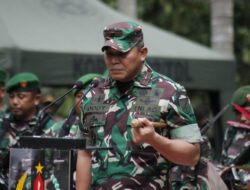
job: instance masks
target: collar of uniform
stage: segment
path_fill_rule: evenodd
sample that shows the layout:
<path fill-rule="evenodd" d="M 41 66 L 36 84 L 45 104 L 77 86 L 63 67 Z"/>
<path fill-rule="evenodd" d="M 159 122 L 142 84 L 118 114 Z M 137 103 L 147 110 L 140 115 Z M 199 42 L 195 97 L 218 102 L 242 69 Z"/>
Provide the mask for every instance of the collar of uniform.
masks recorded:
<path fill-rule="evenodd" d="M 151 88 L 152 84 L 151 83 L 152 70 L 150 66 L 148 65 L 146 61 L 145 61 L 142 68 L 140 72 L 137 76 L 134 81 L 134 86 L 140 87 L 143 88 Z M 112 79 L 109 77 L 107 77 L 105 81 L 104 85 L 106 88 L 110 88 L 114 86 L 116 82 L 116 81 Z"/>

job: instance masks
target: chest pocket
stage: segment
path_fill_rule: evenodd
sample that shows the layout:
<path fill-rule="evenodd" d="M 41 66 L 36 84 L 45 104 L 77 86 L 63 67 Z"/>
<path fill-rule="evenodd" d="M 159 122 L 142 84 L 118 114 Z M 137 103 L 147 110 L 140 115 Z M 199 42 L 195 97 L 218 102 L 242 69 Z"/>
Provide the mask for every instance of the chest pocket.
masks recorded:
<path fill-rule="evenodd" d="M 87 114 L 85 118 L 83 123 L 85 126 L 90 128 L 95 127 L 101 126 L 105 125 L 106 121 L 105 114 L 103 113 L 100 113 L 96 114 Z"/>
<path fill-rule="evenodd" d="M 109 105 L 107 104 L 103 104 L 101 100 L 99 102 L 93 101 L 92 104 L 88 105 L 87 104 L 84 108 L 84 118 L 83 122 L 84 126 L 89 127 L 96 127 L 105 125 L 106 121 L 106 118 L 105 113 L 107 113 L 109 109 Z"/>
<path fill-rule="evenodd" d="M 160 109 L 159 102 L 162 95 L 164 91 L 164 89 L 160 88 L 157 88 L 153 89 L 142 89 L 138 90 L 137 95 L 136 101 L 135 102 L 132 106 L 131 108 L 132 118 L 136 118 L 145 117 L 152 121 L 159 121 L 160 119 Z"/>
<path fill-rule="evenodd" d="M 84 119 L 83 124 L 85 129 L 86 128 L 89 132 L 89 134 L 93 144 L 98 145 L 100 145 L 100 143 L 99 141 L 104 138 L 104 127 L 106 123 L 105 113 L 101 113 L 99 114 L 87 114 Z"/>

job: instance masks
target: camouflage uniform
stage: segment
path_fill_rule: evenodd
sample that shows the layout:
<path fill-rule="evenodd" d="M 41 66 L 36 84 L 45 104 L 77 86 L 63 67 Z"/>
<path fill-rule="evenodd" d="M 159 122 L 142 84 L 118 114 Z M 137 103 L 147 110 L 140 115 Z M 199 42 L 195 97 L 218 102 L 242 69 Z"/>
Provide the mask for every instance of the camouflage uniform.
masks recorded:
<path fill-rule="evenodd" d="M 14 120 L 13 116 L 9 113 L 2 118 L 0 118 L 0 129 L 6 128 L 4 129 L 5 133 L 3 137 L 1 138 L 0 143 L 0 148 L 1 148 L 0 152 L 0 156 L 1 160 L 8 154 L 9 148 L 14 147 L 18 147 L 18 141 L 21 136 L 32 136 L 34 131 L 34 129 L 37 125 L 38 118 L 35 115 L 30 121 L 17 125 Z M 50 135 L 55 133 L 51 130 L 51 128 L 58 128 L 62 125 L 52 120 L 49 120 L 43 128 L 44 133 L 46 136 L 50 136 Z"/>
<path fill-rule="evenodd" d="M 245 129 L 240 127 L 234 126 L 228 126 L 227 130 L 225 134 L 223 148 L 222 156 L 221 160 L 222 164 L 226 167 L 231 166 L 232 163 L 234 159 L 235 159 L 250 145 L 249 141 L 250 137 L 250 129 Z M 233 172 L 229 171 L 230 173 L 224 176 L 226 182 L 231 185 L 233 189 L 243 189 L 243 188 L 250 180 L 250 173 L 249 168 L 247 170 L 239 169 L 232 168 Z M 249 167 L 250 164 L 250 159 L 243 164 L 244 165 Z M 234 181 L 233 183 L 231 182 Z"/>
<path fill-rule="evenodd" d="M 75 96 L 75 105 L 72 110 L 68 117 L 61 126 L 57 126 L 51 127 L 45 133 L 47 134 L 52 132 L 53 136 L 70 138 L 77 138 L 81 137 L 81 132 L 79 128 L 80 123 L 80 119 L 79 117 L 80 113 L 77 113 L 77 106 L 82 102 L 76 102 L 78 100 L 77 96 L 80 95 L 82 96 L 81 91 L 81 89 L 74 89 L 73 91 L 73 95 Z M 92 83 L 91 82 L 101 76 L 102 75 L 100 75 L 96 73 L 91 73 L 84 75 L 77 79 L 76 84 L 83 85 L 83 89 L 88 87 L 87 86 Z M 75 189 L 75 179 L 73 178 L 75 174 L 76 168 L 76 163 L 77 153 L 75 150 L 71 150 L 71 164 L 70 169 L 71 175 L 70 173 L 71 180 L 70 189 Z M 80 97 L 79 101 L 81 101 Z"/>
<path fill-rule="evenodd" d="M 224 165 L 229 164 L 245 149 L 249 146 L 250 133 L 250 129 L 245 129 L 241 127 L 233 126 L 228 126 L 228 127 L 225 134 L 223 147 L 222 158 L 222 162 Z"/>
<path fill-rule="evenodd" d="M 49 128 L 49 130 L 46 130 L 46 134 L 52 133 L 51 134 L 51 136 L 72 138 L 76 138 L 80 137 L 81 133 L 79 126 L 81 123 L 79 122 L 80 118 L 79 117 L 80 113 L 77 113 L 77 104 L 82 102 L 80 98 L 79 101 L 80 102 L 76 102 L 67 119 L 63 122 L 62 126 L 56 125 Z M 93 80 L 97 79 L 102 75 L 95 73 L 91 73 L 84 75 L 77 79 L 76 84 L 80 85 L 78 86 L 82 85 L 82 88 L 73 90 L 73 94 L 75 98 L 75 102 L 76 101 L 77 97 L 76 99 L 77 94 L 82 92 L 81 90 L 88 87 L 88 85 L 90 85 L 92 81 Z"/>
<path fill-rule="evenodd" d="M 216 167 L 211 161 L 204 157 L 201 157 L 197 165 L 194 167 L 183 166 L 177 165 L 173 165 L 169 174 L 171 183 L 171 190 L 181 190 L 179 189 L 188 190 L 220 190 L 227 190 L 228 188 L 219 174 Z"/>
<path fill-rule="evenodd" d="M 201 136 L 203 137 L 203 141 L 201 144 L 200 149 L 200 153 L 201 157 L 199 161 L 196 166 L 193 167 L 177 165 L 173 164 L 169 173 L 171 184 L 171 189 L 174 190 L 178 190 L 182 189 L 189 190 L 212 190 L 216 189 L 223 190 L 227 190 L 226 184 L 225 184 L 223 180 L 219 174 L 217 169 L 215 165 L 211 162 L 213 160 L 211 144 L 206 136 Z"/>
<path fill-rule="evenodd" d="M 127 91 L 121 93 L 117 87 L 116 82 L 107 77 L 100 82 L 97 88 L 94 88 L 87 96 L 88 100 L 84 101 L 82 105 L 83 113 L 83 126 L 91 133 L 97 147 L 111 147 L 114 149 L 108 150 L 94 150 L 92 153 L 92 189 L 167 189 L 169 184 L 168 177 L 169 165 L 170 163 L 151 146 L 145 143 L 136 146 L 132 141 L 131 126 L 132 119 L 136 118 L 145 117 L 152 121 L 157 121 L 164 120 L 168 127 L 155 130 L 160 134 L 167 137 L 175 139 L 182 139 L 191 143 L 196 143 L 201 141 L 201 137 L 190 102 L 183 87 L 170 79 L 152 70 L 145 61 L 145 63 L 140 73 Z"/>

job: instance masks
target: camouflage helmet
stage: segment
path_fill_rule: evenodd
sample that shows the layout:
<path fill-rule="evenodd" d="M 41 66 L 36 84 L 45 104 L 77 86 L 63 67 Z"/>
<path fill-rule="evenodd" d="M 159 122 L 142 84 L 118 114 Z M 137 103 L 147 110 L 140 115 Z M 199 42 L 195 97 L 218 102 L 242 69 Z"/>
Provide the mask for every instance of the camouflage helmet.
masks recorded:
<path fill-rule="evenodd" d="M 245 85 L 247 86 L 243 86 L 237 89 L 234 93 L 232 97 L 231 102 L 232 104 L 236 104 L 240 106 L 244 106 L 243 107 L 247 105 L 250 105 L 250 104 L 247 99 L 247 95 L 250 95 L 250 85 Z"/>
<path fill-rule="evenodd" d="M 121 52 L 127 52 L 134 47 L 139 44 L 143 44 L 143 34 L 141 26 L 136 23 L 130 21 L 128 22 L 120 22 L 109 25 L 105 27 L 103 33 L 105 42 L 102 48 L 102 51 L 104 51 L 106 47 L 110 47 Z"/>
<path fill-rule="evenodd" d="M 6 87 L 6 91 L 9 93 L 13 91 L 35 91 L 40 92 L 40 82 L 38 78 L 35 74 L 28 72 L 22 72 L 24 73 L 19 73 L 15 75 L 7 81 Z"/>

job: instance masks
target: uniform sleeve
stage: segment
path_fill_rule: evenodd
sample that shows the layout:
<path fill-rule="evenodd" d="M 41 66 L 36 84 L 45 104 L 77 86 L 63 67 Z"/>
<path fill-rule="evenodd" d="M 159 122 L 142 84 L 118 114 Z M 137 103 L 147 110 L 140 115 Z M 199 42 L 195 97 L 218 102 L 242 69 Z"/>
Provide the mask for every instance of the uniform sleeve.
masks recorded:
<path fill-rule="evenodd" d="M 169 112 L 167 115 L 167 123 L 170 127 L 170 137 L 173 139 L 182 139 L 188 142 L 192 143 L 201 142 L 202 140 L 200 130 L 198 126 L 190 100 L 186 94 L 186 91 L 182 86 L 178 87 L 175 93 L 173 94 L 172 99 L 169 104 Z"/>

